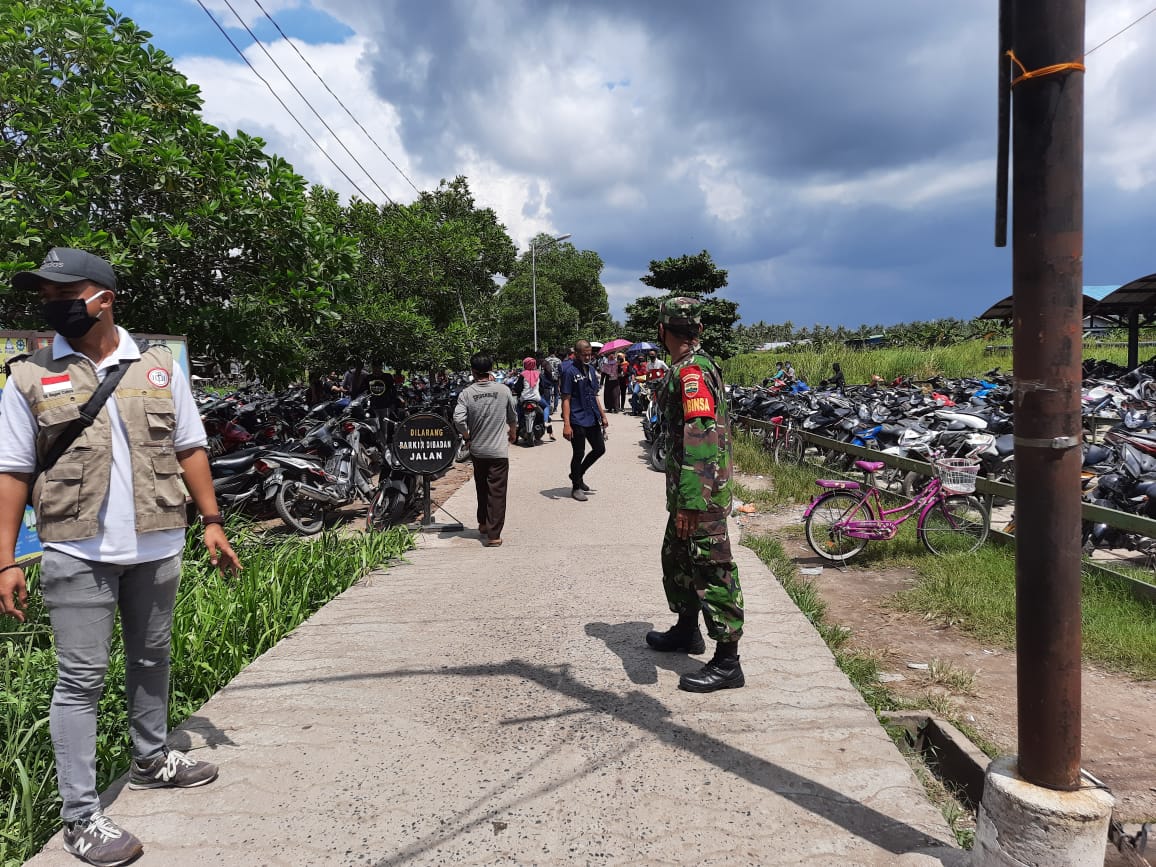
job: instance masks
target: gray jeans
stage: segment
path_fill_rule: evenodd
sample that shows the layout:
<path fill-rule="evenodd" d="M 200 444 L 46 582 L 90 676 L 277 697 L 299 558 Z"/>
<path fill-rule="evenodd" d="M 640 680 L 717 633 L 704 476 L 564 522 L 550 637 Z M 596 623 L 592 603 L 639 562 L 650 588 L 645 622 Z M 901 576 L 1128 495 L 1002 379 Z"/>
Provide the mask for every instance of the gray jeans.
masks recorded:
<path fill-rule="evenodd" d="M 126 655 L 125 685 L 134 758 L 149 759 L 161 754 L 166 743 L 172 614 L 180 578 L 181 556 L 137 565 L 112 565 L 83 560 L 46 549 L 41 566 L 41 591 L 51 619 L 58 660 L 58 673 L 50 710 L 50 727 L 55 753 L 63 820 L 74 820 L 87 816 L 100 806 L 96 783 L 97 706 L 103 690 L 115 617 L 119 607 Z"/>

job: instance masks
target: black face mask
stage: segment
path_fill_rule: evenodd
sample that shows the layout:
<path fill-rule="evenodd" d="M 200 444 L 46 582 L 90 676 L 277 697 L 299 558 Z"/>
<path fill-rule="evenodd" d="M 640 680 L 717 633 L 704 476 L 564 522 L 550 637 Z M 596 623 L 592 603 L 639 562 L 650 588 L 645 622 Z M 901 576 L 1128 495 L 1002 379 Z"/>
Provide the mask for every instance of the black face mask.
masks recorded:
<path fill-rule="evenodd" d="M 103 294 L 105 289 L 86 299 L 59 300 L 41 303 L 41 314 L 46 323 L 60 335 L 68 339 L 75 339 L 85 336 L 95 325 L 100 318 L 91 316 L 87 313 L 87 303 Z"/>

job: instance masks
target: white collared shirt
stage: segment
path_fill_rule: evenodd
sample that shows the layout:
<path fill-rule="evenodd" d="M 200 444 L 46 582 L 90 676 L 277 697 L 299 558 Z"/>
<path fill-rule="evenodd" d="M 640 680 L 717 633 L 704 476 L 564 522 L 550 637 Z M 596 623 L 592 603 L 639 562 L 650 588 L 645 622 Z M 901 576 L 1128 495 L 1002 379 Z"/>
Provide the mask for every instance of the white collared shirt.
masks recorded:
<path fill-rule="evenodd" d="M 180 529 L 156 531 L 140 534 L 136 533 L 131 461 L 127 432 L 119 416 L 114 392 L 105 405 L 109 415 L 112 446 L 112 468 L 109 488 L 99 513 L 99 531 L 95 537 L 81 541 L 45 543 L 45 547 L 89 561 L 126 565 L 166 559 L 179 553 L 184 546 L 185 531 Z M 38 426 L 29 406 L 16 388 L 5 388 L 0 396 L 0 472 L 29 473 L 36 469 L 35 443 Z M 207 438 L 187 380 L 181 367 L 175 363 L 170 383 L 175 411 L 174 447 L 176 451 L 206 446 Z M 74 350 L 63 335 L 56 335 L 52 345 L 53 360 L 74 354 L 93 365 L 98 379 L 102 381 L 110 368 L 122 360 L 141 359 L 140 350 L 128 332 L 118 326 L 119 344 L 116 351 L 98 365 Z"/>

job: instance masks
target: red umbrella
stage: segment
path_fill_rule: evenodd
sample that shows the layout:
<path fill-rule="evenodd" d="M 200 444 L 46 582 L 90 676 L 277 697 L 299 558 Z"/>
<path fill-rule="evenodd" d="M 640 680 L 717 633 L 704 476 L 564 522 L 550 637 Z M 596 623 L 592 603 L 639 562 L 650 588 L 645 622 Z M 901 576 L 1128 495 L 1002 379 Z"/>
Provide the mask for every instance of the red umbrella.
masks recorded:
<path fill-rule="evenodd" d="M 624 349 L 632 345 L 631 341 L 623 339 L 614 339 L 604 344 L 599 353 L 599 355 L 603 355 L 614 352 L 621 349 Z"/>

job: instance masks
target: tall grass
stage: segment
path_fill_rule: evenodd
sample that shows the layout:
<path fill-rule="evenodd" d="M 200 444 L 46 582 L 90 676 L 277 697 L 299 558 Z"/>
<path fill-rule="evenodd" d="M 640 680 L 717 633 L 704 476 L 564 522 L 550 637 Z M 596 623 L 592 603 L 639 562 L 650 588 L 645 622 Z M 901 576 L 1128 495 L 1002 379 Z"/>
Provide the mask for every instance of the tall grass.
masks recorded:
<path fill-rule="evenodd" d="M 1012 368 L 1012 353 L 1006 350 L 986 352 L 990 344 L 982 340 L 973 340 L 947 346 L 924 349 L 913 347 L 888 347 L 856 349 L 833 345 L 817 349 L 796 349 L 744 354 L 727 360 L 723 365 L 727 382 L 739 385 L 755 385 L 774 373 L 777 361 L 790 360 L 799 376 L 813 386 L 832 375 L 832 363 L 840 362 L 848 384 L 867 384 L 875 373 L 888 381 L 900 376 L 911 376 L 916 379 L 927 379 L 937 375 L 948 377 L 973 377 L 997 367 L 1006 372 Z M 1110 361 L 1125 366 L 1127 359 L 1127 348 L 1120 346 L 1106 346 L 1090 341 L 1084 345 L 1084 357 Z M 1142 361 L 1152 353 L 1151 347 L 1142 347 L 1140 355 Z"/>
<path fill-rule="evenodd" d="M 233 528 L 232 541 L 246 568 L 236 579 L 224 579 L 211 567 L 200 545 L 188 546 L 174 616 L 170 716 L 171 726 L 182 722 L 245 667 L 313 613 L 371 569 L 401 555 L 412 546 L 412 536 L 402 529 L 349 537 L 328 533 L 309 541 L 290 536 L 276 543 L 245 528 Z M 0 865 L 18 865 L 40 849 L 59 826 L 54 757 L 48 730 L 48 710 L 55 677 L 55 657 L 47 615 L 39 601 L 33 573 L 27 622 L 0 634 L 0 824 Z M 100 703 L 97 747 L 98 787 L 104 789 L 127 769 L 131 757 L 124 689 L 124 652 L 119 629 L 114 634 L 107 686 Z"/>
<path fill-rule="evenodd" d="M 985 353 L 986 341 L 973 340 L 943 347 L 924 349 L 913 347 L 890 347 L 857 349 L 835 346 L 796 351 L 753 353 L 737 356 L 725 362 L 724 369 L 727 381 L 739 385 L 755 385 L 774 373 L 777 361 L 790 359 L 798 376 L 813 386 L 832 375 L 832 363 L 840 363 L 848 384 L 870 383 L 872 375 L 878 375 L 889 381 L 899 376 L 910 376 L 916 379 L 927 379 L 937 375 L 949 377 L 975 376 L 998 366 L 1006 370 L 1011 366 L 1011 352 Z"/>
<path fill-rule="evenodd" d="M 1010 648 L 1015 645 L 1015 556 L 1012 547 L 986 546 L 970 554 L 951 557 L 927 557 L 915 563 L 920 583 L 896 596 L 897 607 L 950 623 L 978 638 Z M 1082 606 L 1082 640 L 1084 657 L 1102 664 L 1106 667 L 1146 679 L 1156 678 L 1156 607 L 1131 596 L 1126 589 L 1093 571 L 1083 575 Z"/>
<path fill-rule="evenodd" d="M 770 489 L 754 491 L 739 485 L 738 496 L 745 501 L 757 503 L 764 506 L 774 507 L 809 501 L 816 491 L 814 482 L 818 475 L 817 467 L 806 463 L 801 465 L 775 464 L 759 438 L 743 431 L 735 430 L 732 437 L 733 462 L 736 468 L 747 475 L 762 475 L 772 481 Z"/>

